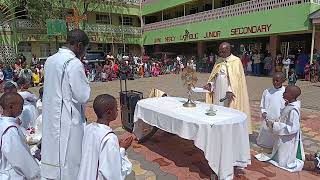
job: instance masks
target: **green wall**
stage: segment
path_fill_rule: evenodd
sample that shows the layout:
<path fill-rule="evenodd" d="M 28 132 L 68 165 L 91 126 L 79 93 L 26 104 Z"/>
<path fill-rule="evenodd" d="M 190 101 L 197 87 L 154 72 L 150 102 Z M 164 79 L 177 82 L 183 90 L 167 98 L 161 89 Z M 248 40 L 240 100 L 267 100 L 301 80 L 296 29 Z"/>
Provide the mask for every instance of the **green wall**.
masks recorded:
<path fill-rule="evenodd" d="M 233 17 L 225 18 L 219 20 L 215 20 L 185 25 L 176 26 L 171 28 L 162 29 L 144 32 L 143 39 L 143 45 L 159 44 L 182 42 L 186 42 L 203 40 L 231 38 L 257 36 L 272 34 L 294 32 L 301 31 L 305 31 L 309 29 L 310 24 L 308 16 L 313 10 L 319 9 L 319 5 L 312 4 L 308 3 L 308 4 L 297 5 L 284 8 L 279 8 L 271 10 L 253 13 L 251 14 Z M 189 31 L 189 35 L 187 39 L 184 38 L 186 34 L 185 30 Z M 207 32 L 211 32 L 212 37 L 206 38 Z M 246 27 L 252 27 L 254 31 L 248 31 Z"/>
<path fill-rule="evenodd" d="M 157 0 L 156 2 L 152 3 L 145 4 L 142 9 L 142 15 L 145 15 L 153 13 L 160 11 L 164 9 L 170 8 L 178 5 L 193 1 L 194 0 Z"/>

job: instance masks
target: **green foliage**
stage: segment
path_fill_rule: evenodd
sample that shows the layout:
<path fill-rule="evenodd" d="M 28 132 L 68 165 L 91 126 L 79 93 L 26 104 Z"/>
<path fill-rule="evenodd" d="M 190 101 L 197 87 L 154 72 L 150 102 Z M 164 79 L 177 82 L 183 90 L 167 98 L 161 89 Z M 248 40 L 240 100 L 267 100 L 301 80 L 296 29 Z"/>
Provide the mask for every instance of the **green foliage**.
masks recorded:
<path fill-rule="evenodd" d="M 11 23 L 9 22 L 15 19 L 24 18 L 26 18 L 31 19 L 38 22 L 39 23 L 43 23 L 48 19 L 52 19 L 64 17 L 64 0 L 60 0 L 60 2 L 56 0 L 0 0 L 0 23 Z"/>
<path fill-rule="evenodd" d="M 61 4 L 55 4 L 58 2 L 51 0 L 26 0 L 26 6 L 27 14 L 28 18 L 36 21 L 40 23 L 42 23 L 46 21 L 48 19 L 54 19 L 64 17 L 63 0 Z"/>

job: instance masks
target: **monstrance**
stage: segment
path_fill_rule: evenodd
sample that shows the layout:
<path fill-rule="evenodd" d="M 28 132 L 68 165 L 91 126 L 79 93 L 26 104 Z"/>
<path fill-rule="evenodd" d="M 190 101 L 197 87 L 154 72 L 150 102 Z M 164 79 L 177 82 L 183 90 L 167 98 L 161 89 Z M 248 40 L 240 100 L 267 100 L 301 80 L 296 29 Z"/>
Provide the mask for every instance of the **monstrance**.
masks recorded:
<path fill-rule="evenodd" d="M 196 105 L 191 99 L 191 90 L 192 86 L 194 88 L 196 83 L 198 79 L 196 76 L 196 72 L 195 71 L 192 67 L 188 66 L 187 66 L 184 73 L 183 72 L 181 78 L 184 82 L 184 85 L 187 87 L 188 101 L 182 105 L 185 107 L 196 107 Z"/>

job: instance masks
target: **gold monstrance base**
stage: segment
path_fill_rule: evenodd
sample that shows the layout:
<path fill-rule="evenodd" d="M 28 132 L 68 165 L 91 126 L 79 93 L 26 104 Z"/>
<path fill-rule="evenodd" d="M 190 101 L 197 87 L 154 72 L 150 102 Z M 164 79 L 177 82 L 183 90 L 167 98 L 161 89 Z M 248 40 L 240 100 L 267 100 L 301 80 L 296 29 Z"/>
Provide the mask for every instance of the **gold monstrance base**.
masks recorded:
<path fill-rule="evenodd" d="M 196 104 L 191 100 L 190 95 L 189 93 L 189 96 L 188 101 L 183 104 L 184 107 L 196 107 Z"/>

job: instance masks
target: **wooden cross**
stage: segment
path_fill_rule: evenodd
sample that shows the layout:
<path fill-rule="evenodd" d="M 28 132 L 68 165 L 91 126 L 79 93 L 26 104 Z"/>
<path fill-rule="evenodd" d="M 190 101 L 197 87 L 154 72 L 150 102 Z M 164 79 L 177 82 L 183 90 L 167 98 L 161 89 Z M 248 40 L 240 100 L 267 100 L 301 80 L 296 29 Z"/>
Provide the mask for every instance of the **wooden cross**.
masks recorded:
<path fill-rule="evenodd" d="M 74 23 L 76 29 L 79 29 L 79 25 L 81 21 L 85 20 L 88 18 L 85 16 L 80 16 L 79 14 L 79 10 L 77 8 L 73 8 L 73 16 L 68 16 L 67 15 L 66 20 L 68 24 L 70 23 Z"/>

